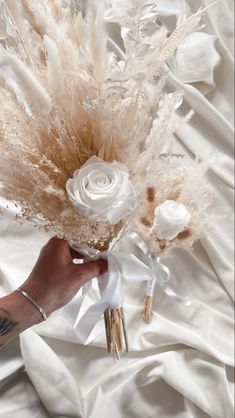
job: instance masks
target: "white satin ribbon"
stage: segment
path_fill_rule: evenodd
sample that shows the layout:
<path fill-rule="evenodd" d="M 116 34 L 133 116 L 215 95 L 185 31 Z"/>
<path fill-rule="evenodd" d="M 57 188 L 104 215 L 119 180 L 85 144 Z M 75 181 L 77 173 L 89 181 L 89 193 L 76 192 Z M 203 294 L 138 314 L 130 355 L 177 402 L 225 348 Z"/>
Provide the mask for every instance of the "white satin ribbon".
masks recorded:
<path fill-rule="evenodd" d="M 169 284 L 170 278 L 170 272 L 168 268 L 160 262 L 160 258 L 152 257 L 146 243 L 134 232 L 124 236 L 111 247 L 109 251 L 103 252 L 85 247 L 76 247 L 76 250 L 83 254 L 86 260 L 105 258 L 108 262 L 108 272 L 97 279 L 101 296 L 99 300 L 88 308 L 84 308 L 84 297 L 91 287 L 91 282 L 86 283 L 83 287 L 82 291 L 82 295 L 79 299 L 75 298 L 64 309 L 64 314 L 68 321 L 74 324 L 74 327 L 82 343 L 87 344 L 94 340 L 100 332 L 99 322 L 102 314 L 107 308 L 116 308 L 123 305 L 123 298 L 121 289 L 122 279 L 132 282 L 139 282 L 146 281 L 150 287 L 154 282 L 158 283 L 169 297 L 182 304 L 187 305 L 191 303 L 191 299 L 182 297 L 176 294 Z"/>

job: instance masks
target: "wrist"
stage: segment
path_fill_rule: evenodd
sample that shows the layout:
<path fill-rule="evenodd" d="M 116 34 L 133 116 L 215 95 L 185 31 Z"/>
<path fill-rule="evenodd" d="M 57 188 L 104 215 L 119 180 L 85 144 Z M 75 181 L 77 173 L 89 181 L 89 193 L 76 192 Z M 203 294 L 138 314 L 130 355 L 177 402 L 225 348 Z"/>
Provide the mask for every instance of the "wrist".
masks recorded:
<path fill-rule="evenodd" d="M 41 282 L 38 277 L 34 275 L 30 275 L 28 279 L 20 286 L 20 289 L 24 291 L 42 308 L 46 315 L 48 317 L 55 309 L 52 308 L 52 298 L 50 292 L 49 293 L 45 287 L 40 284 Z"/>
<path fill-rule="evenodd" d="M 26 298 L 16 291 L 14 291 L 9 295 L 5 297 L 5 301 L 4 305 L 10 313 L 13 320 L 17 322 L 17 326 L 19 333 L 26 329 L 32 326 L 41 322 L 42 321 L 42 317 L 40 313 Z"/>
<path fill-rule="evenodd" d="M 44 321 L 45 320 L 47 319 L 47 316 L 45 312 L 41 306 L 37 303 L 33 297 L 29 295 L 26 291 L 20 288 L 19 287 L 16 291 L 28 301 L 32 304 L 41 315 Z"/>

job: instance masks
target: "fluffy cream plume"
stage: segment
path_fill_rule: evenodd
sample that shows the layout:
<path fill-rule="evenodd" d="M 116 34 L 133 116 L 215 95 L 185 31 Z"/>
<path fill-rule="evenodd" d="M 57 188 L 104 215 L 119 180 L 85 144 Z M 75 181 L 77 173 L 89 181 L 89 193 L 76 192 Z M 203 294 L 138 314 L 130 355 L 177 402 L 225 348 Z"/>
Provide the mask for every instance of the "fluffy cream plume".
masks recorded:
<path fill-rule="evenodd" d="M 182 159 L 172 156 L 173 133 L 177 125 L 175 113 L 182 100 L 180 93 L 164 93 L 167 76 L 166 62 L 180 42 L 193 31 L 200 20 L 202 9 L 195 15 L 178 23 L 174 32 L 169 37 L 166 29 L 157 25 L 157 11 L 155 2 L 130 1 L 127 12 L 126 27 L 121 29 L 126 53 L 119 58 L 110 50 L 104 22 L 104 1 L 90 0 L 85 14 L 80 10 L 79 1 L 66 1 L 67 7 L 61 7 L 60 0 L 18 0 L 14 9 L 12 0 L 4 0 L 0 5 L 2 12 L 0 20 L 1 39 L 0 60 L 0 179 L 4 196 L 19 205 L 19 216 L 36 223 L 70 241 L 77 241 L 101 248 L 106 248 L 111 239 L 123 228 L 134 228 L 147 240 L 152 242 L 155 252 L 171 246 L 188 246 L 204 232 L 206 220 L 205 210 L 210 200 L 197 173 L 202 169 L 197 163 L 194 167 L 187 166 Z M 115 226 L 105 222 L 91 222 L 75 210 L 68 197 L 65 186 L 67 181 L 93 154 L 107 161 L 119 160 L 129 168 L 131 180 L 138 194 L 138 206 L 134 213 Z M 188 233 L 175 239 L 171 244 L 159 242 L 152 232 L 153 214 L 154 207 L 169 198 L 181 201 L 192 210 L 192 218 Z M 190 188 L 186 180 L 191 174 Z"/>
<path fill-rule="evenodd" d="M 0 62 L 1 72 L 6 84 L 14 93 L 19 103 L 21 103 L 24 108 L 26 113 L 30 115 L 38 113 L 48 115 L 51 109 L 51 102 L 49 97 L 47 93 L 36 79 L 33 74 L 18 57 L 11 53 L 6 51 L 3 47 L 0 46 Z"/>

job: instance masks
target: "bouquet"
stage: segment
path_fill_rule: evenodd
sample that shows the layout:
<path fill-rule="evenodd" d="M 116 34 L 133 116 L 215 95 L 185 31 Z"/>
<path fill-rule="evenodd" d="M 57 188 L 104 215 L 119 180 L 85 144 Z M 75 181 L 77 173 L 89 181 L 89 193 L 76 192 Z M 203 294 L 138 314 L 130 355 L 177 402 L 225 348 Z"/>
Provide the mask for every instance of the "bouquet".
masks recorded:
<path fill-rule="evenodd" d="M 188 18 L 182 16 L 171 34 L 158 22 L 156 2 L 134 0 L 126 2 L 126 19 L 120 23 L 124 52 L 114 45 L 106 33 L 105 22 L 112 13 L 111 5 L 107 10 L 103 1 L 90 0 L 85 10 L 78 1 L 42 0 L 38 2 L 31 0 L 1 0 L 0 6 L 0 192 L 5 198 L 14 203 L 18 209 L 17 217 L 29 221 L 66 240 L 84 255 L 84 260 L 102 256 L 108 260 L 108 274 L 98 280 L 101 299 L 82 313 L 83 300 L 91 285 L 85 284 L 80 300 L 72 301 L 66 313 L 74 316 L 74 308 L 79 311 L 75 324 L 83 342 L 88 343 L 94 336 L 94 330 L 100 316 L 104 314 L 108 350 L 117 359 L 128 346 L 123 310 L 122 279 L 147 282 L 143 316 L 145 321 L 150 321 L 155 284 L 159 283 L 170 297 L 188 305 L 189 300 L 176 294 L 170 287 L 170 270 L 161 263 L 160 257 L 175 248 L 190 249 L 195 241 L 206 234 L 210 225 L 206 210 L 212 200 L 204 178 L 206 167 L 199 161 L 191 162 L 175 152 L 174 133 L 182 121 L 176 113 L 182 102 L 182 92 L 167 92 L 165 88 L 168 74 L 167 60 L 172 56 L 179 43 L 199 26 L 205 8 Z"/>

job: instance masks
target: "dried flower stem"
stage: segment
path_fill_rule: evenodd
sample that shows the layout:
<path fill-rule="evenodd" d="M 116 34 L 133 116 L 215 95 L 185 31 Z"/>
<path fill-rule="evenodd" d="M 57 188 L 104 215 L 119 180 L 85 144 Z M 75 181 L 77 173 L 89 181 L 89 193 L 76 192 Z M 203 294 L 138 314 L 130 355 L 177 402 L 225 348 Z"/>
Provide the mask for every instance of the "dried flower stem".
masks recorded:
<path fill-rule="evenodd" d="M 152 311 L 153 301 L 153 297 L 148 295 L 145 295 L 144 302 L 144 308 L 142 316 L 145 322 L 150 323 L 152 319 Z"/>
<path fill-rule="evenodd" d="M 124 351 L 128 352 L 129 349 L 125 322 L 124 315 L 122 307 L 114 309 L 106 309 L 104 313 L 104 318 L 106 334 L 107 346 L 108 353 L 112 353 L 114 360 L 119 360 Z"/>

